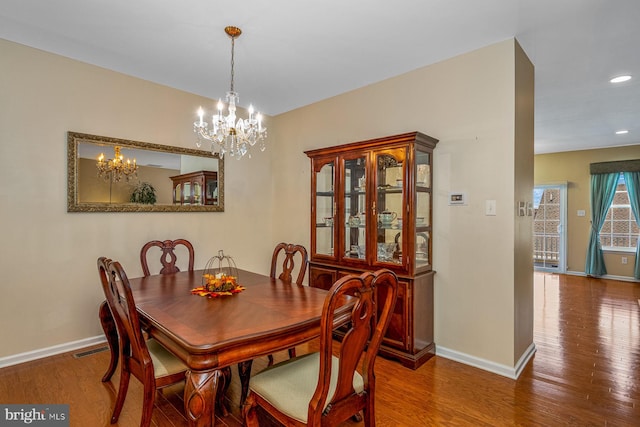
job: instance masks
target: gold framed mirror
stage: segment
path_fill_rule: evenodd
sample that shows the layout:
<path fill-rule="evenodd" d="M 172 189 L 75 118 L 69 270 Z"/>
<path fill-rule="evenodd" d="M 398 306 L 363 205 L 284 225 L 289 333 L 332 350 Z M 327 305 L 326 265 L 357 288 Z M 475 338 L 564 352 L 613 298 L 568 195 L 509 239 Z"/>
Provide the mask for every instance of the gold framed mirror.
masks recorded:
<path fill-rule="evenodd" d="M 224 212 L 224 161 L 217 155 L 204 151 L 81 133 L 69 131 L 67 136 L 68 178 L 67 212 Z"/>

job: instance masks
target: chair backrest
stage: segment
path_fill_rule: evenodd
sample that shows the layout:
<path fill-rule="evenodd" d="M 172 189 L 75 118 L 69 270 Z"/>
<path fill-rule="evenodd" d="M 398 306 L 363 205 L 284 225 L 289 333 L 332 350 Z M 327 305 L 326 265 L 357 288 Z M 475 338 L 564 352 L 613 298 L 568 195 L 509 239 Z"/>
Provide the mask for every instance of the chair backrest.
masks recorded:
<path fill-rule="evenodd" d="M 154 374 L 153 363 L 145 342 L 142 332 L 135 303 L 127 275 L 119 262 L 113 261 L 105 257 L 100 257 L 97 263 L 100 276 L 107 303 L 114 318 L 120 339 L 120 350 L 122 355 L 128 355 L 129 362 L 134 364 L 147 375 L 152 376 L 148 379 L 152 380 Z"/>
<path fill-rule="evenodd" d="M 194 269 L 194 250 L 192 244 L 188 241 L 184 239 L 179 239 L 175 240 L 168 240 L 162 241 L 156 240 L 146 243 L 142 248 L 140 252 L 140 259 L 144 276 L 150 276 L 150 271 L 147 260 L 147 253 L 151 247 L 158 247 L 162 252 L 160 260 L 162 267 L 159 274 L 169 274 L 178 272 L 181 270 L 176 266 L 177 257 L 175 253 L 176 246 L 181 245 L 185 246 L 188 251 L 189 256 L 188 265 L 188 270 L 191 271 Z"/>
<path fill-rule="evenodd" d="M 273 278 L 278 278 L 286 282 L 292 282 L 293 277 L 293 273 L 296 267 L 296 259 L 299 258 L 299 271 L 295 283 L 301 286 L 306 272 L 308 261 L 307 249 L 301 245 L 286 243 L 279 243 L 275 248 L 272 256 L 270 276 Z M 277 264 L 280 259 L 282 259 L 282 270 L 277 277 Z"/>
<path fill-rule="evenodd" d="M 335 425 L 368 406 L 372 410 L 375 393 L 374 363 L 383 337 L 389 324 L 398 293 L 398 283 L 396 275 L 389 270 L 383 269 L 375 272 L 366 272 L 359 276 L 352 275 L 343 277 L 332 286 L 325 301 L 322 314 L 320 342 L 320 366 L 318 385 L 310 402 L 307 421 L 311 425 L 324 425 L 321 421 L 322 417 L 334 418 L 326 425 Z M 358 299 L 350 314 L 350 321 L 343 339 L 339 345 L 339 365 L 337 382 L 333 396 L 329 396 L 332 363 L 334 318 L 335 311 L 343 302 L 343 295 L 354 296 Z M 362 393 L 356 393 L 353 385 L 354 375 L 363 352 L 362 375 L 364 382 L 364 389 Z M 325 403 L 329 398 L 329 406 Z"/>

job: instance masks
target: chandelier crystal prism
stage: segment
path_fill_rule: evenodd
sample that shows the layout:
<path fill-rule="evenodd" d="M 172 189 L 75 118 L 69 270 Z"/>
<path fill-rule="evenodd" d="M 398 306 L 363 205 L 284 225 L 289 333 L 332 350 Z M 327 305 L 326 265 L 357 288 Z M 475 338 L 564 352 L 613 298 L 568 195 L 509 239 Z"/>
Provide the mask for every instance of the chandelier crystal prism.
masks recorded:
<path fill-rule="evenodd" d="M 198 111 L 199 120 L 195 122 L 193 128 L 197 136 L 196 146 L 200 148 L 205 141 L 210 142 L 212 155 L 218 153 L 221 159 L 226 155 L 239 159 L 247 155 L 251 158 L 250 149 L 258 143 L 260 150 L 264 151 L 266 147 L 265 142 L 267 135 L 267 129 L 262 124 L 262 115 L 256 112 L 250 104 L 248 111 L 249 117 L 245 119 L 236 117 L 236 106 L 240 100 L 238 94 L 234 89 L 234 57 L 235 39 L 239 37 L 242 32 L 239 28 L 232 26 L 227 26 L 224 31 L 231 39 L 231 78 L 230 91 L 226 92 L 227 116 L 223 115 L 225 105 L 220 99 L 217 105 L 217 112 L 212 115 L 211 126 L 204 119 L 205 113 L 201 106 Z"/>

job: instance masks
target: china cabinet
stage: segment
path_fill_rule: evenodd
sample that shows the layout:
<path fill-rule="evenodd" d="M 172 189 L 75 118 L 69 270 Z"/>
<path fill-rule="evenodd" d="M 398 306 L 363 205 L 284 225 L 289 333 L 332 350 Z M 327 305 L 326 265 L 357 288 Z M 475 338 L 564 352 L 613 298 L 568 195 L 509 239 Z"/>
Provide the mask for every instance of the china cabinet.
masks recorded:
<path fill-rule="evenodd" d="M 213 171 L 199 171 L 171 177 L 173 185 L 173 203 L 180 205 L 216 205 L 218 202 L 218 187 L 217 172 Z"/>
<path fill-rule="evenodd" d="M 437 140 L 416 132 L 313 150 L 305 152 L 311 161 L 311 240 L 309 286 L 328 289 L 336 280 L 345 275 L 387 267 L 397 274 L 400 282 L 399 294 L 392 319 L 380 350 L 381 355 L 399 360 L 404 365 L 415 369 L 434 355 L 433 328 L 432 212 L 432 159 Z"/>

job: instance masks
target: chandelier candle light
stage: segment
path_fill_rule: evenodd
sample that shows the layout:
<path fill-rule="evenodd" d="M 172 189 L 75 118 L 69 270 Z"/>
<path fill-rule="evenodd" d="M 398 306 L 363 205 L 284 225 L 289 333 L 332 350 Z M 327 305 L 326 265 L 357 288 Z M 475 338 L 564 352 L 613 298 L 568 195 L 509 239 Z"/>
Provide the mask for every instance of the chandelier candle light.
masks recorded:
<path fill-rule="evenodd" d="M 217 113 L 212 115 L 212 125 L 209 129 L 209 123 L 204 120 L 205 111 L 200 107 L 198 111 L 199 121 L 194 122 L 194 131 L 198 137 L 196 145 L 199 149 L 204 141 L 210 141 L 212 154 L 219 153 L 221 159 L 226 154 L 239 159 L 249 153 L 249 149 L 258 143 L 262 152 L 266 149 L 265 140 L 267 136 L 267 128 L 262 126 L 262 116 L 258 113 L 254 113 L 253 106 L 249 105 L 249 119 L 236 119 L 236 105 L 239 101 L 238 93 L 234 91 L 234 55 L 235 39 L 241 35 L 241 30 L 233 26 L 226 26 L 225 31 L 231 39 L 231 81 L 230 90 L 226 94 L 226 98 L 228 114 L 223 116 L 224 105 L 221 99 L 217 105 Z"/>
<path fill-rule="evenodd" d="M 96 166 L 98 170 L 98 177 L 103 178 L 105 181 L 118 182 L 124 177 L 128 182 L 137 177 L 138 166 L 135 157 L 132 162 L 131 159 L 124 160 L 124 156 L 120 152 L 121 147 L 115 145 L 114 150 L 114 158 L 106 160 L 105 159 L 104 153 L 101 153 L 97 161 Z"/>

